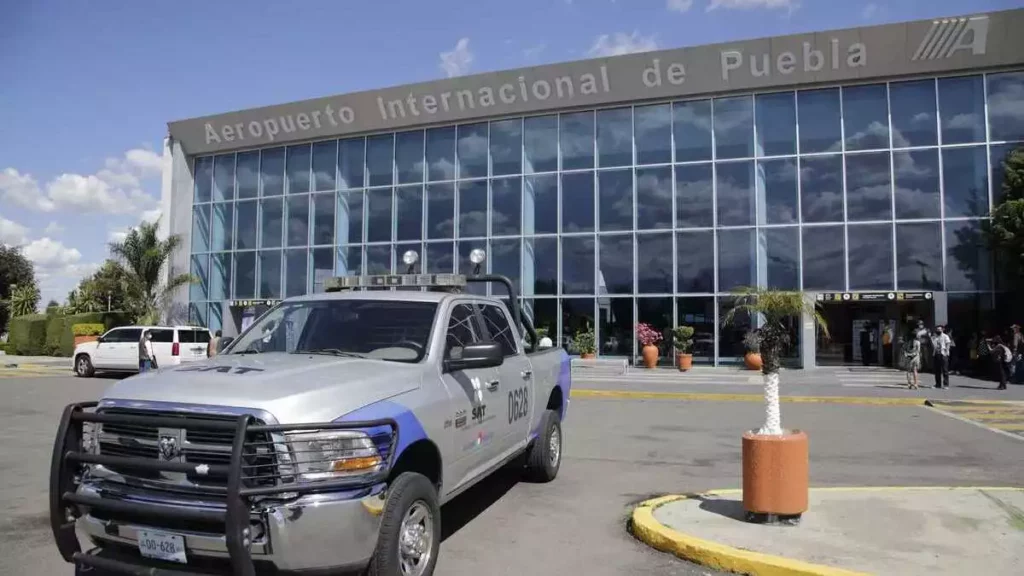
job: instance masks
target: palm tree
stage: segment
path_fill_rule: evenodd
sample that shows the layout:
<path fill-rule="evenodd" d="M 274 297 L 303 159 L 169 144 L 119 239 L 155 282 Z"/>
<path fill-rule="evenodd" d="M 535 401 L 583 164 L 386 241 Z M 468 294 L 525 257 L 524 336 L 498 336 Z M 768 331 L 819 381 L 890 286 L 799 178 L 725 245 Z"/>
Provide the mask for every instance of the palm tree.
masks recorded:
<path fill-rule="evenodd" d="M 818 306 L 802 292 L 782 291 L 754 287 L 736 289 L 737 299 L 736 304 L 726 315 L 723 321 L 726 325 L 733 323 L 737 312 L 743 312 L 753 320 L 759 317 L 761 321 L 761 327 L 755 330 L 762 358 L 762 372 L 764 376 L 766 413 L 765 425 L 757 432 L 764 435 L 782 435 L 779 394 L 779 373 L 782 354 L 791 341 L 786 320 L 794 318 L 798 320 L 804 313 L 811 317 L 825 339 L 829 337 L 827 323 L 819 311 Z"/>
<path fill-rule="evenodd" d="M 35 313 L 41 296 L 40 291 L 37 285 L 33 283 L 13 287 L 9 303 L 12 317 L 27 315 Z"/>
<path fill-rule="evenodd" d="M 181 245 L 181 238 L 175 234 L 162 241 L 157 234 L 158 226 L 157 222 L 149 223 L 144 222 L 132 229 L 121 242 L 114 242 L 109 245 L 110 253 L 126 268 L 128 284 L 127 292 L 141 323 L 155 323 L 159 321 L 160 312 L 175 290 L 194 281 L 192 274 L 179 274 L 169 279 L 166 285 L 162 285 L 162 272 L 173 254 Z"/>

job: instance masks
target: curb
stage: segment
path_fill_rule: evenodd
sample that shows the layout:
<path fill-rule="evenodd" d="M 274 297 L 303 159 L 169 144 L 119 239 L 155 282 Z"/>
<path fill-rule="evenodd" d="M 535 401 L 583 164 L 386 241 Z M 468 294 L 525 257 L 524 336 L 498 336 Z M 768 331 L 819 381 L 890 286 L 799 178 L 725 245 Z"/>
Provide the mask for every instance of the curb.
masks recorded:
<path fill-rule="evenodd" d="M 763 394 L 714 393 L 660 392 L 608 390 L 572 389 L 570 397 L 585 398 L 653 399 L 731 402 L 762 402 L 764 398 Z M 809 403 L 887 406 L 924 406 L 928 399 L 923 398 L 899 398 L 832 396 L 781 396 L 780 401 L 784 403 Z"/>
<path fill-rule="evenodd" d="M 725 489 L 687 495 L 670 495 L 644 501 L 635 508 L 631 516 L 631 531 L 636 538 L 655 549 L 710 568 L 755 576 L 866 576 L 866 573 L 811 563 L 799 560 L 736 548 L 679 532 L 659 522 L 654 516 L 654 510 L 666 504 L 699 496 L 717 496 L 741 494 L 742 489 Z M 843 487 L 811 488 L 816 492 L 949 491 L 975 490 L 980 491 L 1005 491 L 1024 492 L 1024 488 L 1006 487 Z"/>

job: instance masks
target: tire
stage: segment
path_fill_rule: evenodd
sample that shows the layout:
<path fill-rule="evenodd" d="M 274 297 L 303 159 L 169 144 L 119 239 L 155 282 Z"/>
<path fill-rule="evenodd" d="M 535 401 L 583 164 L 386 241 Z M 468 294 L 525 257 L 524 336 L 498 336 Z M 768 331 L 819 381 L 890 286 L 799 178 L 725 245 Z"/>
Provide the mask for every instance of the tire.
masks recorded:
<path fill-rule="evenodd" d="M 558 473 L 560 467 L 562 451 L 562 434 L 559 413 L 553 410 L 547 410 L 542 417 L 542 431 L 538 438 L 532 443 L 527 453 L 525 474 L 527 479 L 536 482 L 545 483 L 554 480 Z"/>
<path fill-rule="evenodd" d="M 81 377 L 92 377 L 95 372 L 94 368 L 88 355 L 84 354 L 81 354 L 75 358 L 75 367 L 74 371 L 76 376 Z"/>
<path fill-rule="evenodd" d="M 379 532 L 377 545 L 367 572 L 368 576 L 432 576 L 437 560 L 441 535 L 441 518 L 436 489 L 429 479 L 423 475 L 412 472 L 402 472 L 390 485 Z M 418 528 L 426 540 L 409 544 L 418 545 L 418 549 L 407 554 L 401 549 L 406 520 L 421 513 L 425 514 L 422 521 L 411 525 Z M 403 570 L 403 561 L 413 562 L 415 553 L 422 554 L 413 566 L 414 570 Z"/>

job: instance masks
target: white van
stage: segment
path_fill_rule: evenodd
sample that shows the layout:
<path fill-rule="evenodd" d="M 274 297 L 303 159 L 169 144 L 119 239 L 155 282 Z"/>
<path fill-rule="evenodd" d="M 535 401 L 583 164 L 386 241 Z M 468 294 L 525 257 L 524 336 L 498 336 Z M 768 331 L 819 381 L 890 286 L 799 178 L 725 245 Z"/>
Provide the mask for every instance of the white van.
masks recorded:
<path fill-rule="evenodd" d="M 138 344 L 143 330 L 149 330 L 152 334 L 152 341 L 158 368 L 207 359 L 208 342 L 212 339 L 208 329 L 194 326 L 126 326 L 112 329 L 95 341 L 82 343 L 76 347 L 72 357 L 74 373 L 80 377 L 90 377 L 97 371 L 138 372 Z"/>

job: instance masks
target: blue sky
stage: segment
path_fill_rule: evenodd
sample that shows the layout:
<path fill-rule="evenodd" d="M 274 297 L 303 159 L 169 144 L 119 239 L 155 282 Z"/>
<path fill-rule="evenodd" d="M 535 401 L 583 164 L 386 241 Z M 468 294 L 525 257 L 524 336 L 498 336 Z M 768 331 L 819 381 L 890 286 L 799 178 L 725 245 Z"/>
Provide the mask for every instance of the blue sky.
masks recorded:
<path fill-rule="evenodd" d="M 928 3 L 912 0 L 525 0 L 514 2 L 435 0 L 315 0 L 284 2 L 178 0 L 174 2 L 37 0 L 0 5 L 0 229 L 0 242 L 24 246 L 42 281 L 43 298 L 63 301 L 68 291 L 107 257 L 107 242 L 144 218 L 157 218 L 160 180 L 160 151 L 168 120 L 464 74 L 658 48 L 666 48 L 1020 7 L 1022 0 L 934 0 Z"/>

